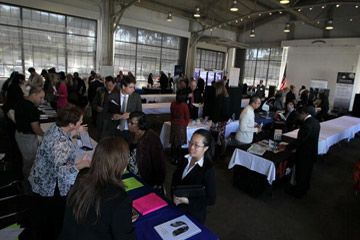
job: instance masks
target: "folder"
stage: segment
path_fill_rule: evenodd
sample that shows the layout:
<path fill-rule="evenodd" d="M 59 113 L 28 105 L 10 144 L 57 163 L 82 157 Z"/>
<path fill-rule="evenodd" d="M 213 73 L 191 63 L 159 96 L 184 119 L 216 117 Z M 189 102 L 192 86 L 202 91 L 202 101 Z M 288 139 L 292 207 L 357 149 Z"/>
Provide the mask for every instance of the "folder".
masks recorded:
<path fill-rule="evenodd" d="M 135 178 L 133 177 L 129 177 L 131 178 L 127 178 L 122 180 L 125 186 L 125 191 L 131 191 L 131 190 L 139 188 L 143 186 L 144 185 Z"/>
<path fill-rule="evenodd" d="M 144 196 L 133 201 L 133 206 L 140 214 L 145 215 L 152 212 L 164 207 L 168 205 L 165 201 L 154 193 L 151 193 Z"/>

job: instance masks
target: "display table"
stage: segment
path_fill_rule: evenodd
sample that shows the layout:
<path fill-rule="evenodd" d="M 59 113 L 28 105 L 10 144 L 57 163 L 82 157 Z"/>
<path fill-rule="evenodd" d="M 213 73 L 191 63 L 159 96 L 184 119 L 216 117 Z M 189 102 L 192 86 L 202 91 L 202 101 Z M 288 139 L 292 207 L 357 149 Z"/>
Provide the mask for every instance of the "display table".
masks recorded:
<path fill-rule="evenodd" d="M 185 214 L 170 202 L 168 202 L 169 205 L 146 215 L 140 217 L 134 222 L 136 234 L 137 239 L 150 240 L 161 240 L 160 236 L 157 233 L 154 228 L 156 226 L 163 223 L 180 216 Z M 201 229 L 200 233 L 188 238 L 190 240 L 204 240 L 202 239 L 211 240 L 215 240 L 220 239 L 203 225 L 191 217 L 187 215 L 185 215 L 189 218 Z M 139 198 L 149 193 L 153 192 L 151 188 L 147 186 L 143 182 L 144 186 L 130 191 L 129 190 L 128 194 L 132 200 Z M 123 175 L 123 179 L 130 177 L 134 177 L 135 176 L 129 173 Z M 138 177 L 137 180 L 142 181 Z"/>
<path fill-rule="evenodd" d="M 344 116 L 338 118 L 327 121 L 320 123 L 321 128 L 320 129 L 319 139 L 318 152 L 319 155 L 326 154 L 330 147 L 343 140 L 348 140 L 348 141 L 354 137 L 356 133 L 360 131 L 360 118 L 352 117 L 348 116 Z M 298 129 L 294 130 L 283 135 L 289 137 L 296 139 L 298 133 Z"/>
<path fill-rule="evenodd" d="M 170 142 L 171 122 L 167 121 L 168 122 L 164 122 L 162 127 L 160 135 L 160 139 L 162 143 L 164 148 L 168 148 L 171 146 L 170 143 Z M 187 142 L 189 142 L 194 132 L 199 129 L 205 129 L 209 130 L 211 126 L 209 121 L 207 124 L 201 123 L 193 123 L 195 124 L 190 123 L 187 127 Z M 186 145 L 188 144 L 184 145 L 182 146 L 184 147 L 188 146 Z"/>
<path fill-rule="evenodd" d="M 169 102 L 165 103 L 150 103 L 142 104 L 142 109 L 145 114 L 170 114 L 170 107 L 171 103 Z"/>
<path fill-rule="evenodd" d="M 145 95 L 141 95 L 141 99 L 146 99 L 146 103 L 152 102 L 153 103 L 167 103 L 175 101 L 176 97 L 176 94 L 147 94 Z"/>

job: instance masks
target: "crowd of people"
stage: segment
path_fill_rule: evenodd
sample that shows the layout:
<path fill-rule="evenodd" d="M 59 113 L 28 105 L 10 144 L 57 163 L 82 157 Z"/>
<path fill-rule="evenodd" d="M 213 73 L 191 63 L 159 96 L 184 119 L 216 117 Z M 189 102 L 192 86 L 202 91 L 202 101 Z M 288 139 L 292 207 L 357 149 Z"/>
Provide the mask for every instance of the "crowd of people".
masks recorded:
<path fill-rule="evenodd" d="M 34 200 L 31 207 L 33 219 L 29 234 L 35 239 L 82 239 L 135 239 L 134 231 L 131 221 L 131 203 L 121 181 L 121 176 L 125 169 L 140 178 L 158 194 L 170 197 L 173 203 L 202 223 L 206 220 L 206 207 L 215 203 L 216 197 L 216 184 L 213 162 L 217 151 L 224 153 L 226 146 L 225 129 L 232 112 L 226 76 L 222 81 L 206 84 L 203 79 L 189 79 L 182 75 L 174 81 L 162 72 L 159 79 L 161 89 L 167 89 L 171 83 L 176 91 L 176 100 L 171 103 L 170 110 L 171 127 L 170 136 L 171 149 L 170 160 L 177 166 L 172 176 L 171 191 L 167 195 L 164 186 L 166 174 L 165 164 L 167 156 L 158 135 L 150 126 L 147 116 L 142 111 L 141 96 L 135 91 L 136 81 L 130 71 L 126 76 L 120 71 L 116 77 L 108 76 L 103 79 L 93 70 L 87 80 L 81 79 L 78 73 L 68 74 L 51 69 L 42 71 L 41 75 L 37 74 L 34 68 L 29 68 L 30 78 L 25 82 L 25 75 L 14 72 L 4 84 L 1 92 L 4 103 L 3 109 L 9 124 L 8 130 L 22 157 L 22 174 L 26 191 Z M 301 149 L 295 160 L 297 184 L 288 190 L 290 194 L 299 197 L 304 195 L 309 188 L 313 163 L 316 159 L 318 138 L 320 126 L 316 118 L 323 120 L 327 118 L 329 103 L 326 93 L 304 88 L 296 94 L 294 86 L 277 92 L 274 97 L 265 99 L 265 87 L 262 80 L 256 88 L 243 86 L 251 97 L 249 103 L 241 113 L 239 119 L 239 129 L 234 136 L 237 145 L 254 143 L 254 135 L 263 131 L 262 126 L 255 122 L 255 114 L 262 104 L 267 104 L 275 113 L 274 121 L 283 121 L 285 132 L 300 127 L 297 141 L 286 147 L 290 149 Z M 96 128 L 96 137 L 99 141 L 93 156 L 78 153 L 78 146 L 73 138 L 86 131 L 88 126 L 83 121 L 86 108 L 90 108 L 92 120 Z M 45 100 L 57 111 L 57 122 L 44 132 L 40 126 L 40 114 L 37 107 Z M 202 118 L 213 121 L 210 130 L 199 129 L 187 138 L 187 127 L 191 120 Z M 200 186 L 195 195 L 180 196 L 176 194 L 186 186 Z M 183 144 L 188 144 L 188 154 L 184 156 L 182 148 Z M 148 79 L 148 85 L 153 86 L 152 73 Z M 37 137 L 43 137 L 40 143 Z"/>

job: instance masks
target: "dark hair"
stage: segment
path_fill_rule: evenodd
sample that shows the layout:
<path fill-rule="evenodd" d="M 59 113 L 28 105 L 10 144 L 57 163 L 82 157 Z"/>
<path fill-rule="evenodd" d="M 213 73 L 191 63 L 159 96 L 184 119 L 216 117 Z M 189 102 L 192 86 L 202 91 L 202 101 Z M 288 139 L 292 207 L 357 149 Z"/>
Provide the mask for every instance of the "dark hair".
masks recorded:
<path fill-rule="evenodd" d="M 39 94 L 40 92 L 44 91 L 42 87 L 36 86 L 32 87 L 31 86 L 29 93 L 29 95 L 35 94 Z"/>
<path fill-rule="evenodd" d="M 73 75 L 78 77 L 79 75 L 79 73 L 78 72 L 74 72 L 74 74 Z"/>
<path fill-rule="evenodd" d="M 176 93 L 176 102 L 179 103 L 185 103 L 187 100 L 187 95 L 185 90 L 178 90 Z"/>
<path fill-rule="evenodd" d="M 105 82 L 109 82 L 112 81 L 110 82 L 115 83 L 115 81 L 114 77 L 110 76 L 106 76 L 105 78 Z"/>
<path fill-rule="evenodd" d="M 49 72 L 45 69 L 42 69 L 41 74 L 42 75 L 44 75 L 48 73 Z"/>
<path fill-rule="evenodd" d="M 56 122 L 57 126 L 61 127 L 65 127 L 69 125 L 70 123 L 75 124 L 78 122 L 83 114 L 80 108 L 77 108 L 79 107 L 69 105 L 62 109 L 58 110 L 57 116 L 57 120 Z"/>
<path fill-rule="evenodd" d="M 120 189 L 124 187 L 121 180 L 122 174 L 128 164 L 129 148 L 125 140 L 117 137 L 108 137 L 100 141 L 95 150 L 91 163 L 90 169 L 84 174 L 79 176 L 69 193 L 67 204 L 71 208 L 77 222 L 79 223 L 85 221 L 90 208 L 94 205 L 96 217 L 98 220 L 100 216 L 100 205 L 104 199 L 103 198 L 103 193 L 107 186 L 112 185 Z"/>
<path fill-rule="evenodd" d="M 136 112 L 131 112 L 129 116 L 129 119 L 136 118 L 138 121 L 138 125 L 139 129 L 145 131 L 149 129 L 149 128 L 146 115 L 144 112 L 138 111 L 134 111 Z"/>
<path fill-rule="evenodd" d="M 11 85 L 14 84 L 20 84 L 21 81 L 25 81 L 25 75 L 18 73 L 16 73 L 13 78 L 12 83 L 11 81 Z"/>
<path fill-rule="evenodd" d="M 203 137 L 203 144 L 208 147 L 207 151 L 205 152 L 204 159 L 206 161 L 212 162 L 212 160 L 215 154 L 215 145 L 214 140 L 209 130 L 203 129 L 198 129 L 193 133 L 192 137 L 195 135 L 199 135 Z"/>
<path fill-rule="evenodd" d="M 299 106 L 301 107 L 297 108 L 297 112 L 301 114 L 309 114 L 313 116 L 317 115 L 316 114 L 315 108 L 313 106 L 307 105 L 309 106 Z"/>
<path fill-rule="evenodd" d="M 250 99 L 249 104 L 255 103 L 257 99 L 260 99 L 261 100 L 259 96 L 252 96 Z"/>
<path fill-rule="evenodd" d="M 131 84 L 131 83 L 136 84 L 136 82 L 135 78 L 127 76 L 123 76 L 125 77 L 121 80 L 120 84 L 122 88 L 124 86 L 126 87 Z"/>
<path fill-rule="evenodd" d="M 34 72 L 35 72 L 35 69 L 33 67 L 29 67 L 31 68 L 28 68 L 28 72 L 31 72 L 29 73 Z"/>

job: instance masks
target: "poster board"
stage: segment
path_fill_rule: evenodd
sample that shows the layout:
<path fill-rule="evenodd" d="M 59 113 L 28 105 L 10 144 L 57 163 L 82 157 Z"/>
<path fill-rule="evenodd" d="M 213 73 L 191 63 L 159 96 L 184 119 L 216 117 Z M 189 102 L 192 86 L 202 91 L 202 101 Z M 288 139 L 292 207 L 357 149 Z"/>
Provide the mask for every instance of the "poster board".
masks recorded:
<path fill-rule="evenodd" d="M 239 85 L 240 68 L 230 68 L 229 77 L 229 86 L 236 87 L 240 86 Z"/>
<path fill-rule="evenodd" d="M 310 82 L 310 88 L 317 89 L 328 89 L 328 82 L 327 80 L 317 79 L 312 79 Z"/>
<path fill-rule="evenodd" d="M 100 66 L 100 75 L 103 77 L 110 76 L 114 76 L 114 66 L 109 66 L 104 65 Z"/>
<path fill-rule="evenodd" d="M 340 112 L 344 112 L 348 111 L 350 104 L 354 83 L 355 77 L 355 73 L 345 72 L 338 72 L 336 87 L 334 100 L 334 104 L 333 105 L 334 109 Z"/>

